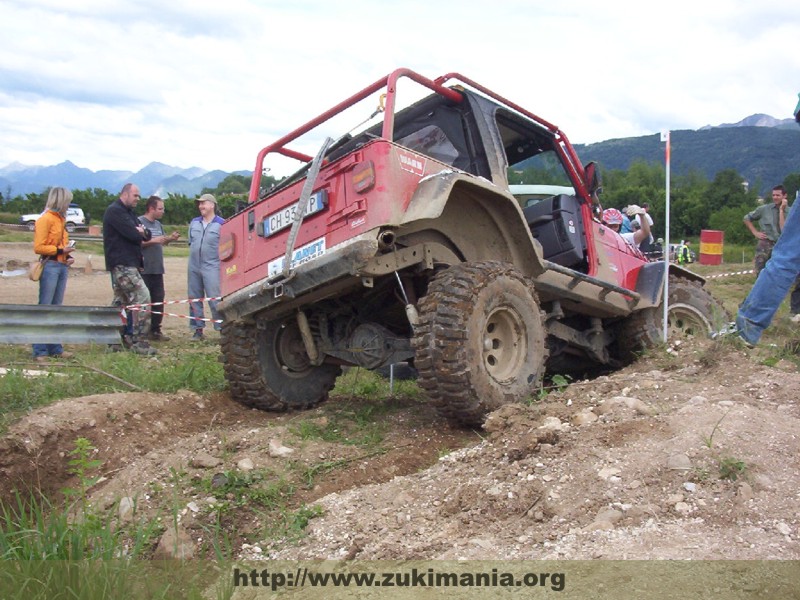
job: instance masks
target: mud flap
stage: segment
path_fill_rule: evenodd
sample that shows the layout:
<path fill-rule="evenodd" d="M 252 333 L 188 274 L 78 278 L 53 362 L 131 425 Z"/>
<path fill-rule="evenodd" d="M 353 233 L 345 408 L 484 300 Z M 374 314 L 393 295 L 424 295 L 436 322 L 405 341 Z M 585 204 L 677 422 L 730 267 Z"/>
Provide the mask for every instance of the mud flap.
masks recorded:
<path fill-rule="evenodd" d="M 659 305 L 662 296 L 664 279 L 664 263 L 660 261 L 645 264 L 640 268 L 636 284 L 636 291 L 640 296 L 640 300 L 636 308 L 639 309 Z"/>

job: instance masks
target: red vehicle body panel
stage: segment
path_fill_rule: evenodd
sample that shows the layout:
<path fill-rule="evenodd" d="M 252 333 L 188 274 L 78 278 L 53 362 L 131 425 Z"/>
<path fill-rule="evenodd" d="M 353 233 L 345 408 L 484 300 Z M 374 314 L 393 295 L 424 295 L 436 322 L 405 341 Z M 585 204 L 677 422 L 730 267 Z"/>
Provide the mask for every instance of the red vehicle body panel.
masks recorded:
<path fill-rule="evenodd" d="M 584 170 L 574 149 L 564 133 L 556 126 L 457 73 L 450 73 L 434 80 L 427 79 L 407 69 L 398 69 L 260 151 L 257 159 L 248 200 L 251 206 L 227 222 L 222 228 L 221 249 L 221 289 L 223 297 L 269 276 L 268 264 L 285 255 L 290 228 L 266 238 L 257 236 L 257 225 L 269 215 L 298 201 L 304 182 L 300 180 L 263 200 L 258 200 L 265 156 L 276 153 L 309 163 L 313 157 L 290 149 L 287 145 L 356 103 L 385 88 L 385 106 L 381 137 L 321 168 L 314 192 L 327 191 L 328 205 L 323 211 L 305 217 L 294 244 L 295 252 L 317 242 L 316 248 L 325 252 L 363 232 L 378 226 L 395 224 L 405 210 L 422 177 L 451 167 L 426 156 L 418 155 L 391 142 L 394 125 L 394 113 L 398 78 L 407 77 L 454 102 L 461 102 L 464 97 L 458 92 L 443 85 L 450 80 L 461 81 L 500 103 L 517 111 L 552 133 L 556 142 L 555 147 L 573 183 L 576 195 L 582 199 L 581 214 L 585 227 L 588 275 L 597 276 L 599 260 L 594 240 L 602 225 L 595 221 Z M 639 253 L 627 247 L 622 237 L 605 235 L 600 241 L 611 263 L 618 266 L 615 283 L 634 290 L 638 272 L 645 260 Z M 375 175 L 375 185 L 364 192 L 357 192 L 353 176 L 355 169 L 371 160 Z"/>

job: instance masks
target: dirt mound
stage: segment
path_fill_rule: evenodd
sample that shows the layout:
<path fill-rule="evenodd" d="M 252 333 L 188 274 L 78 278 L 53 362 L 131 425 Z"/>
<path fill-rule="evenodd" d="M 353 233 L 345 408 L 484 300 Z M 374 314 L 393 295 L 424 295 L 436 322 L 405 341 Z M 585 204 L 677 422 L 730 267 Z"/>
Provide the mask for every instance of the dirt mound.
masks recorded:
<path fill-rule="evenodd" d="M 753 366 L 746 354 L 714 347 L 688 365 L 654 369 L 648 360 L 611 376 L 575 384 L 534 407 L 508 406 L 494 413 L 486 424 L 491 435 L 482 443 L 444 456 L 434 468 L 380 485 L 365 486 L 322 498 L 325 516 L 311 522 L 308 538 L 295 547 L 274 546 L 270 558 L 453 559 L 590 559 L 594 558 L 741 559 L 798 559 L 799 475 L 795 467 L 800 445 L 800 408 L 795 391 L 800 381 L 798 373 Z M 707 365 L 709 355 L 715 357 L 714 365 Z"/>
<path fill-rule="evenodd" d="M 794 364 L 757 365 L 751 351 L 718 344 L 683 347 L 679 355 L 655 355 L 615 374 L 577 382 L 530 405 L 509 405 L 491 414 L 483 432 L 449 428 L 423 402 L 392 399 L 378 404 L 367 398 L 334 398 L 317 408 L 300 413 L 271 414 L 242 408 L 223 393 L 201 397 L 188 391 L 170 395 L 123 393 L 65 400 L 33 412 L 13 425 L 0 441 L 0 474 L 6 491 L 36 486 L 49 493 L 77 484 L 68 473 L 67 456 L 79 436 L 90 440 L 102 465 L 100 482 L 91 490 L 90 501 L 99 510 L 117 511 L 122 498 L 133 499 L 140 517 L 174 515 L 200 546 L 197 556 L 210 555 L 209 528 L 219 525 L 231 538 L 233 553 L 243 558 L 478 559 L 634 558 L 715 559 L 800 559 L 800 477 L 795 464 L 800 451 L 800 377 Z M 267 524 L 302 507 L 322 507 L 308 513 L 307 537 L 277 539 Z M 358 427 L 365 416 L 382 427 L 380 440 L 372 444 Z"/>
<path fill-rule="evenodd" d="M 74 484 L 67 467 L 68 453 L 75 448 L 75 440 L 80 437 L 89 439 L 103 461 L 103 479 L 112 478 L 138 457 L 156 448 L 161 448 L 213 425 L 228 426 L 240 421 L 246 411 L 219 395 L 202 398 L 191 391 L 168 395 L 137 393 L 104 394 L 65 400 L 33 412 L 12 425 L 0 442 L 0 474 L 6 482 L 4 489 L 5 499 L 16 489 L 24 492 L 34 486 L 47 495 Z"/>

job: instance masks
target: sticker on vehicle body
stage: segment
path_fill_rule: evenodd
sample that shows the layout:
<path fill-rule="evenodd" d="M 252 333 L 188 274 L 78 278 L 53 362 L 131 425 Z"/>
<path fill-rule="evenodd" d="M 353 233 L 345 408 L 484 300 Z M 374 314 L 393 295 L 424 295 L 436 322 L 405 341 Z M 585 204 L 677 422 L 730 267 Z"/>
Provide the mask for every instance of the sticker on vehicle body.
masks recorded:
<path fill-rule="evenodd" d="M 426 162 L 426 158 L 407 151 L 398 149 L 397 152 L 401 169 L 420 176 L 424 175 Z"/>
<path fill-rule="evenodd" d="M 293 269 L 303 264 L 311 261 L 325 254 L 326 250 L 325 238 L 323 237 L 303 246 L 296 248 L 292 255 L 291 268 Z M 273 260 L 268 263 L 268 278 L 282 272 L 284 265 L 284 257 L 282 256 Z"/>

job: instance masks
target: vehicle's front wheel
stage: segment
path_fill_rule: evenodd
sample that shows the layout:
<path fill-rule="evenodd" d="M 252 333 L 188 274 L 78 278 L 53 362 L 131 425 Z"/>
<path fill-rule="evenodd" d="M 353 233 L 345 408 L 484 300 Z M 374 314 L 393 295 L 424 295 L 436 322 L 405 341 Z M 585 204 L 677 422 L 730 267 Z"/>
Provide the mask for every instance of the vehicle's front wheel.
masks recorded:
<path fill-rule="evenodd" d="M 456 265 L 437 275 L 430 282 L 427 294 L 418 304 L 420 319 L 414 333 L 415 365 L 419 373 L 418 383 L 427 393 L 441 415 L 453 422 L 465 425 L 480 425 L 488 413 L 505 404 L 522 401 L 534 393 L 543 373 L 546 358 L 545 333 L 540 310 L 532 284 L 511 265 L 497 262 L 482 262 Z"/>
<path fill-rule="evenodd" d="M 26 224 L 28 230 L 30 231 L 34 231 L 35 229 L 35 221 L 28 221 Z"/>
<path fill-rule="evenodd" d="M 308 359 L 299 329 L 294 319 L 268 322 L 263 328 L 239 323 L 224 323 L 221 334 L 221 347 L 223 355 L 225 374 L 230 386 L 232 399 L 242 404 L 267 411 L 279 411 L 309 408 L 327 399 L 328 395 L 341 371 L 340 367 L 335 365 L 312 365 Z"/>
<path fill-rule="evenodd" d="M 698 282 L 670 275 L 669 284 L 669 301 L 667 329 L 668 340 L 686 340 L 692 338 L 708 338 L 713 332 L 718 331 L 730 321 L 730 316 L 720 303 Z M 655 347 L 663 342 L 663 303 L 657 307 L 644 309 L 636 312 L 618 325 L 617 332 L 617 345 L 621 359 L 630 362 L 644 349 Z"/>
<path fill-rule="evenodd" d="M 75 224 L 71 222 L 67 222 L 65 225 L 65 228 L 67 232 L 72 233 L 74 232 L 76 228 Z"/>

